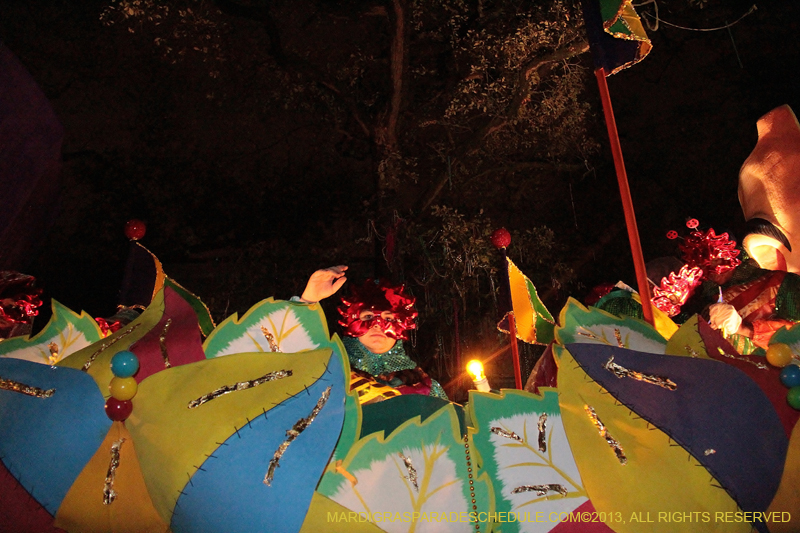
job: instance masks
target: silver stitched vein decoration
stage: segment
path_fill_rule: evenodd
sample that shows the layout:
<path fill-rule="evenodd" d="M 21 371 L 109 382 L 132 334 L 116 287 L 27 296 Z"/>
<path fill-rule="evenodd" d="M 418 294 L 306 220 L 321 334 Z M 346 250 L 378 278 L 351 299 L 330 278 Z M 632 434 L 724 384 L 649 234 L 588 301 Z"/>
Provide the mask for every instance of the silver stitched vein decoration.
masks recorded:
<path fill-rule="evenodd" d="M 50 398 L 54 393 L 56 389 L 43 389 L 16 381 L 2 378 L 0 375 L 0 390 L 5 390 L 39 398 Z"/>
<path fill-rule="evenodd" d="M 618 460 L 622 465 L 626 465 L 627 459 L 619 442 L 610 435 L 602 422 L 598 417 L 593 407 L 585 404 L 584 408 L 592 422 L 598 430 L 601 437 L 605 439 L 609 446 L 613 449 Z"/>
<path fill-rule="evenodd" d="M 278 344 L 275 339 L 274 335 L 270 332 L 268 328 L 264 326 L 261 326 L 261 330 L 268 342 L 270 346 L 271 352 L 281 352 Z"/>
<path fill-rule="evenodd" d="M 677 389 L 677 385 L 670 379 L 660 376 L 652 375 L 630 370 L 618 364 L 613 362 L 615 356 L 611 356 L 604 366 L 604 368 L 615 375 L 619 379 L 626 377 L 651 384 L 673 391 Z"/>
<path fill-rule="evenodd" d="M 619 347 L 624 349 L 624 345 L 622 341 L 620 329 L 616 328 L 615 327 L 614 332 L 615 338 Z"/>
<path fill-rule="evenodd" d="M 567 490 L 563 485 L 557 484 L 543 484 L 541 485 L 526 485 L 514 488 L 511 493 L 516 494 L 526 492 L 535 492 L 539 496 L 544 496 L 549 492 L 555 492 L 560 494 L 565 497 L 567 496 Z"/>
<path fill-rule="evenodd" d="M 401 451 L 398 454 L 403 461 L 408 473 L 404 478 L 409 480 L 412 484 L 416 491 L 419 492 L 417 472 L 410 458 L 405 456 Z"/>
<path fill-rule="evenodd" d="M 110 450 L 111 458 L 105 481 L 103 492 L 103 501 L 104 505 L 110 505 L 117 497 L 117 493 L 113 487 L 116 471 L 120 462 L 120 451 L 121 445 L 125 442 L 126 438 L 121 438 L 121 439 L 113 443 Z"/>
<path fill-rule="evenodd" d="M 269 373 L 254 380 L 238 382 L 231 385 L 225 385 L 198 398 L 189 402 L 187 408 L 191 409 L 199 406 L 207 402 L 229 393 L 236 391 L 244 390 L 255 387 L 268 382 L 292 376 L 293 370 L 280 370 L 278 371 Z"/>
<path fill-rule="evenodd" d="M 719 353 L 724 356 L 724 357 L 741 361 L 751 364 L 755 366 L 761 370 L 767 370 L 769 367 L 764 363 L 752 360 L 746 357 L 739 357 L 725 352 L 722 348 L 718 348 Z"/>
<path fill-rule="evenodd" d="M 274 476 L 275 471 L 279 466 L 280 459 L 290 445 L 314 420 L 329 399 L 332 387 L 330 386 L 323 391 L 316 405 L 312 410 L 308 417 L 299 419 L 292 428 L 286 431 L 287 438 L 278 448 L 270 461 L 263 483 L 270 486 Z"/>
<path fill-rule="evenodd" d="M 159 344 L 163 359 L 165 368 L 171 368 L 171 365 L 166 345 L 166 336 L 170 327 L 172 322 L 171 318 L 166 321 L 166 322 L 162 331 L 159 337 Z"/>
<path fill-rule="evenodd" d="M 505 430 L 499 427 L 491 427 L 490 432 L 509 439 L 515 440 L 519 442 L 523 442 L 522 438 L 514 432 Z"/>
<path fill-rule="evenodd" d="M 109 348 L 122 339 L 131 333 L 142 324 L 140 323 L 136 323 L 127 330 L 121 333 L 113 340 L 107 343 L 106 342 L 102 343 L 98 349 L 91 354 L 81 369 L 82 371 L 86 372 L 90 367 L 100 353 Z"/>
<path fill-rule="evenodd" d="M 543 413 L 539 418 L 537 426 L 538 426 L 538 447 L 540 452 L 546 452 L 547 448 L 546 441 L 546 428 L 547 414 Z"/>

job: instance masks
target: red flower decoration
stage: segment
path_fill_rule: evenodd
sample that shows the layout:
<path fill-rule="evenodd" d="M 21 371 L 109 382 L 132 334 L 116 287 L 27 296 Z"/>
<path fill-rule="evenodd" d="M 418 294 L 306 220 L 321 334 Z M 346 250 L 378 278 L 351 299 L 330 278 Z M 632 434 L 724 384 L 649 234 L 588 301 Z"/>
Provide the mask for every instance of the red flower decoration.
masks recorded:
<path fill-rule="evenodd" d="M 703 270 L 698 267 L 691 267 L 684 265 L 677 274 L 672 272 L 666 277 L 662 279 L 660 287 L 654 287 L 652 301 L 656 307 L 671 317 L 676 316 L 680 311 L 681 306 L 686 303 L 696 287 L 702 282 Z"/>
<path fill-rule="evenodd" d="M 691 267 L 698 266 L 708 274 L 713 273 L 720 274 L 733 269 L 740 265 L 741 261 L 736 257 L 741 253 L 736 248 L 736 241 L 730 240 L 727 233 L 716 235 L 712 227 L 705 231 L 694 231 L 682 241 L 679 247 L 682 253 L 684 261 Z"/>
<path fill-rule="evenodd" d="M 666 237 L 671 240 L 678 238 L 678 234 L 677 231 L 673 230 L 671 230 L 667 232 Z"/>
<path fill-rule="evenodd" d="M 691 218 L 693 219 L 689 219 L 686 223 L 686 226 L 691 229 L 695 229 L 699 226 L 699 222 L 697 219 Z"/>

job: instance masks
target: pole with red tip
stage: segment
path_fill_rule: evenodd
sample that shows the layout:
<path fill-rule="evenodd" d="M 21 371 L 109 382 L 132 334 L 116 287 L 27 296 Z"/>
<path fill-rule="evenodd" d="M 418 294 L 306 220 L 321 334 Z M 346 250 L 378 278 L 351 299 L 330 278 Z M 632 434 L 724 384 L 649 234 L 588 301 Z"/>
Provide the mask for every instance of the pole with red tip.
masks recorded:
<path fill-rule="evenodd" d="M 511 291 L 510 282 L 508 274 L 508 265 L 506 249 L 510 244 L 511 240 L 511 234 L 504 228 L 500 228 L 493 233 L 491 237 L 491 241 L 495 248 L 499 250 L 503 258 L 503 277 L 508 293 L 508 305 L 509 311 L 507 314 L 510 342 L 515 379 L 515 388 L 520 390 L 523 388 L 519 353 L 516 330 L 515 318 L 513 310 L 513 302 L 511 296 Z"/>

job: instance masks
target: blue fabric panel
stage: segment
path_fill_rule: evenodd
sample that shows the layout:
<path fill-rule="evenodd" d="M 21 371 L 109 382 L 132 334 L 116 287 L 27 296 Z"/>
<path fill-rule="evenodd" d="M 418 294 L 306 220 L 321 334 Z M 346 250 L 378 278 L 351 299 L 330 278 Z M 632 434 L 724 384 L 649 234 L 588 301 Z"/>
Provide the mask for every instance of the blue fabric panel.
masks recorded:
<path fill-rule="evenodd" d="M 712 360 L 645 353 L 608 346 L 591 344 L 569 344 L 568 350 L 586 373 L 628 408 L 666 433 L 708 469 L 744 511 L 766 511 L 778 488 L 788 448 L 788 440 L 774 408 L 758 386 L 741 371 L 729 365 Z M 604 366 L 612 355 L 614 362 L 629 370 L 668 378 L 678 386 L 674 391 L 630 377 L 619 378 Z M 706 455 L 706 450 L 716 450 Z"/>
<path fill-rule="evenodd" d="M 239 429 L 205 461 L 184 488 L 177 502 L 170 527 L 174 533 L 263 532 L 279 533 L 299 531 L 306 515 L 313 493 L 337 443 L 344 419 L 345 378 L 340 357 L 333 356 L 330 360 L 327 373 L 303 391 Z M 273 455 L 287 437 L 286 433 L 298 420 L 309 416 L 323 392 L 328 386 L 332 387 L 329 399 L 311 424 L 288 446 L 279 463 L 270 487 L 263 482 Z"/>
<path fill-rule="evenodd" d="M 41 398 L 0 389 L 0 457 L 10 472 L 20 483 L 50 514 L 54 515 L 70 487 L 106 437 L 111 424 L 104 411 L 104 399 L 94 380 L 87 373 L 71 368 L 50 366 L 18 359 L 0 358 L 0 378 L 43 389 L 56 389 L 50 398 Z M 102 487 L 98 487 L 98 497 L 102 497 Z"/>

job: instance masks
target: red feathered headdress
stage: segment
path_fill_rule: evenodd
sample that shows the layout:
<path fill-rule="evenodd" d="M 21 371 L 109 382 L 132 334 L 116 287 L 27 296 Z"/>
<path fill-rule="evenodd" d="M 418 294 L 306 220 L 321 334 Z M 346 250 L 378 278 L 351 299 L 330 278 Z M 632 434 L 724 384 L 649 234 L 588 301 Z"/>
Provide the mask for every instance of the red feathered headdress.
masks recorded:
<path fill-rule="evenodd" d="M 368 279 L 360 288 L 353 288 L 351 297 L 342 298 L 342 304 L 338 309 L 343 319 L 338 322 L 345 328 L 345 335 L 356 337 L 363 336 L 373 325 L 378 324 L 387 336 L 399 340 L 407 340 L 406 330 L 417 328 L 415 321 L 418 314 L 414 307 L 415 299 L 405 294 L 403 286 L 391 286 L 388 281 Z M 360 316 L 363 311 L 374 311 L 375 317 L 369 320 L 361 320 Z M 384 319 L 379 315 L 384 311 L 391 311 L 394 315 L 394 319 L 388 320 Z"/>

